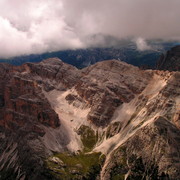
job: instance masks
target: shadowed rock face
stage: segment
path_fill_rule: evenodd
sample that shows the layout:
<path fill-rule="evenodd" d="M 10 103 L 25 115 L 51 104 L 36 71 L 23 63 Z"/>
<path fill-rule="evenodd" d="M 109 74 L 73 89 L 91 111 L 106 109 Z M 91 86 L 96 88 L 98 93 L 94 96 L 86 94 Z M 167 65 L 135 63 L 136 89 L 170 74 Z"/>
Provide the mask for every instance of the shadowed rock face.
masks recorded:
<path fill-rule="evenodd" d="M 59 120 L 57 115 L 54 111 L 50 106 L 50 105 L 44 96 L 43 96 L 41 88 L 38 86 L 37 82 L 23 75 L 23 73 L 17 69 L 12 67 L 8 69 L 10 74 L 3 75 L 6 77 L 1 79 L 2 82 L 1 87 L 2 96 L 1 94 L 1 110 L 2 118 L 0 124 L 8 129 L 13 131 L 28 125 L 30 131 L 36 130 L 40 129 L 38 127 L 38 123 L 55 128 L 59 126 Z"/>
<path fill-rule="evenodd" d="M 46 156 L 46 152 L 43 148 L 43 143 L 38 138 L 44 136 L 45 132 L 43 126 L 49 127 L 56 128 L 60 126 L 59 118 L 55 112 L 51 107 L 49 103 L 43 95 L 41 89 L 35 81 L 29 77 L 23 75 L 24 71 L 24 67 L 13 67 L 6 64 L 1 64 L 0 67 L 0 94 L 0 137 L 1 144 L 0 151 L 1 151 L 0 158 L 0 171 L 5 173 L 7 167 L 12 168 L 14 173 L 16 174 L 18 178 L 22 177 L 26 174 L 35 174 L 31 177 L 36 177 L 38 171 L 40 172 L 39 177 L 41 177 L 41 172 L 43 163 L 39 156 L 44 157 Z M 36 141 L 37 144 L 31 145 L 31 143 Z"/>
<path fill-rule="evenodd" d="M 161 55 L 161 56 L 157 63 L 157 69 L 162 70 L 176 71 L 180 71 L 180 46 L 175 46 L 177 47 L 174 47 L 165 54 Z"/>
<path fill-rule="evenodd" d="M 109 153 L 109 157 L 105 163 L 100 177 L 102 180 L 121 177 L 115 175 L 119 173 L 123 177 L 129 173 L 129 178 L 134 179 L 140 177 L 145 171 L 148 178 L 153 180 L 161 176 L 167 176 L 173 179 L 180 174 L 177 168 L 179 165 L 177 161 L 180 155 L 178 150 L 179 138 L 180 118 L 178 109 L 179 105 L 180 87 L 179 83 L 180 73 L 176 72 L 145 70 L 141 70 L 138 68 L 120 61 L 112 60 L 101 62 L 81 70 L 67 64 L 56 58 L 52 58 L 38 63 L 28 63 L 18 67 L 14 67 L 7 64 L 0 64 L 0 168 L 1 179 L 7 179 L 7 174 L 11 173 L 14 179 L 52 179 L 54 178 L 45 167 L 44 160 L 55 152 L 62 152 L 65 150 L 72 150 L 69 145 L 74 143 L 79 138 L 77 133 L 81 125 L 92 126 L 99 134 L 95 151 L 105 151 Z M 79 143 L 79 149 L 82 150 L 82 143 Z M 98 131 L 99 127 L 103 131 Z M 76 138 L 72 137 L 77 134 Z M 169 143 L 165 143 L 166 139 Z M 150 170 L 152 166 L 153 171 Z"/>

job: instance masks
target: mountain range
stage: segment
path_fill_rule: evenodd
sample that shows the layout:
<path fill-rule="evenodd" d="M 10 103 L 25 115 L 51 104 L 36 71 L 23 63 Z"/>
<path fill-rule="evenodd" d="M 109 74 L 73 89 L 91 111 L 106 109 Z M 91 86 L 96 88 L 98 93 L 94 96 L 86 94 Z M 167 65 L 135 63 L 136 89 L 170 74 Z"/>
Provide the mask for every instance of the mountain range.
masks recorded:
<path fill-rule="evenodd" d="M 180 58 L 179 47 L 177 46 L 160 59 L 157 67 L 160 70 L 144 70 L 116 59 L 99 62 L 84 68 L 80 69 L 66 63 L 57 58 L 52 58 L 44 60 L 38 63 L 26 63 L 20 66 L 15 66 L 4 63 L 0 63 L 0 180 L 38 180 L 42 179 L 63 180 L 143 180 L 176 180 L 180 179 L 180 88 L 180 73 L 177 68 Z"/>
<path fill-rule="evenodd" d="M 152 41 L 148 41 L 148 44 L 150 48 L 146 50 L 138 50 L 136 43 L 129 40 L 123 40 L 119 42 L 117 46 L 106 48 L 102 47 L 96 48 L 92 48 L 72 50 L 67 50 L 54 52 L 50 52 L 41 54 L 37 54 L 27 55 L 9 58 L 10 59 L 6 59 L 0 58 L 0 62 L 8 62 L 9 64 L 16 65 L 22 65 L 23 63 L 30 62 L 39 62 L 45 59 L 50 58 L 56 57 L 60 59 L 64 62 L 72 65 L 78 68 L 83 68 L 96 63 L 97 62 L 111 59 L 115 59 L 123 61 L 133 65 L 145 68 L 147 68 L 147 67 L 155 69 L 157 60 L 163 54 L 172 47 L 180 43 L 176 42 L 165 42 L 156 40 Z"/>

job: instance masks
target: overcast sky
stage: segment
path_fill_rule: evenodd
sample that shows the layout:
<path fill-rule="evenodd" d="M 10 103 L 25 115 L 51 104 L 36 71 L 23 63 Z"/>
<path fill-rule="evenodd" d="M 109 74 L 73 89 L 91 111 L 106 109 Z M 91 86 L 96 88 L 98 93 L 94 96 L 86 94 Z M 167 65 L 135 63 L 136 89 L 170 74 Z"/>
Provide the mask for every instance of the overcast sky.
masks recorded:
<path fill-rule="evenodd" d="M 68 49 L 85 48 L 95 46 L 107 46 L 115 44 L 117 39 L 132 38 L 142 50 L 150 48 L 147 44 L 145 40 L 149 39 L 180 40 L 180 0 L 0 0 L 0 57 L 11 57 L 25 54 L 38 53 Z M 106 37 L 110 37 L 113 40 L 108 41 Z"/>

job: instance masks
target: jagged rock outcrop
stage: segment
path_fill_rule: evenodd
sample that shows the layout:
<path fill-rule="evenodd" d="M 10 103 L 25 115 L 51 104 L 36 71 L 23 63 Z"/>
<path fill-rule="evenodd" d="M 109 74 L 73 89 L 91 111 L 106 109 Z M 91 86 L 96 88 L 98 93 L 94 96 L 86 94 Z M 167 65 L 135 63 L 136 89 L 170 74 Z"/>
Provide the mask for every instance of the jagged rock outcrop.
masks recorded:
<path fill-rule="evenodd" d="M 180 165 L 179 159 L 180 151 L 179 153 L 180 137 L 180 132 L 178 128 L 164 118 L 159 116 L 153 123 L 145 127 L 140 130 L 126 142 L 120 147 L 116 149 L 112 155 L 110 160 L 108 163 L 105 174 L 104 173 L 103 179 L 110 179 L 124 177 L 126 176 L 128 180 L 139 179 L 163 179 L 161 180 L 168 179 L 179 179 L 180 175 L 179 165 Z"/>
<path fill-rule="evenodd" d="M 150 72 L 141 71 L 140 69 L 122 62 L 115 60 L 100 62 L 83 70 L 82 69 L 83 76 L 77 84 L 75 88 L 80 96 L 87 101 L 90 106 L 92 107 L 90 112 L 88 115 L 88 119 L 94 124 L 98 126 L 103 126 L 108 124 L 113 115 L 115 110 L 119 106 L 123 103 L 127 103 L 131 101 L 135 96 L 137 94 L 141 93 L 148 83 L 152 76 L 152 73 Z"/>
<path fill-rule="evenodd" d="M 78 69 L 74 67 L 63 62 L 56 58 L 52 58 L 43 61 L 39 63 L 28 63 L 23 66 L 31 73 L 31 76 L 33 76 L 37 78 L 36 80 L 38 84 L 41 84 L 42 83 L 46 91 L 51 90 L 55 87 L 58 88 L 59 85 L 59 88 L 70 88 L 74 86 L 79 79 L 80 77 L 80 73 Z"/>
<path fill-rule="evenodd" d="M 170 50 L 166 52 L 168 53 L 164 54 L 162 54 L 157 63 L 157 69 L 162 70 L 176 71 L 180 71 L 180 45 L 174 47 Z"/>
<path fill-rule="evenodd" d="M 77 177 L 90 177 L 92 172 L 96 172 L 92 177 L 96 176 L 102 180 L 111 179 L 143 179 L 147 178 L 151 180 L 164 178 L 174 180 L 180 177 L 179 166 L 179 162 L 180 153 L 178 149 L 179 145 L 180 131 L 180 115 L 179 111 L 180 101 L 180 72 L 174 72 L 155 70 L 143 70 L 123 62 L 115 60 L 104 61 L 80 70 L 70 65 L 64 63 L 57 58 L 53 58 L 37 63 L 27 63 L 17 68 L 7 64 L 0 64 L 0 140 L 1 144 L 0 151 L 0 179 L 7 179 L 9 172 L 12 176 L 11 179 L 26 179 L 30 180 L 43 179 L 50 179 L 62 177 L 67 177 L 69 172 L 72 179 L 77 179 Z M 97 163 L 88 164 L 90 176 L 87 169 L 83 170 L 84 161 L 79 158 L 82 157 L 87 158 L 85 153 L 88 152 L 100 152 L 106 155 L 102 162 L 99 153 L 98 172 L 95 168 Z M 65 164 L 66 154 L 60 155 L 58 161 L 67 166 L 59 167 L 60 164 L 51 160 L 57 158 L 52 155 L 65 151 L 77 153 L 67 156 L 68 160 L 72 156 L 73 160 L 78 160 L 78 166 L 74 165 L 74 169 L 67 167 L 69 160 Z M 83 176 L 80 172 L 84 172 Z"/>

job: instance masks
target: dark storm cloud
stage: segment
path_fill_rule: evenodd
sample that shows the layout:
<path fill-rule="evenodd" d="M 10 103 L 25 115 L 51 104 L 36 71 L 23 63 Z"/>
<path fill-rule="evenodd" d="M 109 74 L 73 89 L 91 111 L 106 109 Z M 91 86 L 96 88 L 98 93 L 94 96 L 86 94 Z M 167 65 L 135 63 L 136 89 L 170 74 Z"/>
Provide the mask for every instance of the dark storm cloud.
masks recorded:
<path fill-rule="evenodd" d="M 100 46 L 109 46 L 117 43 L 116 40 L 127 38 L 130 38 L 137 43 L 137 47 L 141 50 L 151 49 L 151 47 L 147 45 L 145 39 L 153 39 L 176 40 L 180 40 L 180 25 L 179 21 L 180 17 L 180 0 L 95 0 L 30 0 L 0 0 L 0 57 L 10 57 L 24 54 L 39 53 L 67 49 L 73 49 Z M 108 41 L 108 37 L 112 37 Z"/>

